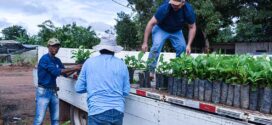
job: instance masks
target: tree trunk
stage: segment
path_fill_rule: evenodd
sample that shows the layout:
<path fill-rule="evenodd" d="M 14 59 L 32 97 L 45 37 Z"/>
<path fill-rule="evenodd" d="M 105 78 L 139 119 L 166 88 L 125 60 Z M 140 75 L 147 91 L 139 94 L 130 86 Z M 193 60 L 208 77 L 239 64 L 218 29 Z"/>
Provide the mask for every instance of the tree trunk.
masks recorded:
<path fill-rule="evenodd" d="M 209 53 L 210 49 L 209 51 L 210 48 L 209 41 L 207 37 L 207 35 L 202 29 L 202 33 L 204 37 L 205 42 L 204 53 Z"/>

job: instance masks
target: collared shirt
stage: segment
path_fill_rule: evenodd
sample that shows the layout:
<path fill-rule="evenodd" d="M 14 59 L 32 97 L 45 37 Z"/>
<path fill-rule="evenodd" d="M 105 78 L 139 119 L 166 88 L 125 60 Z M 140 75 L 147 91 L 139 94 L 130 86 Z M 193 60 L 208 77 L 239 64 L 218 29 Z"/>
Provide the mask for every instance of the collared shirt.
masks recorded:
<path fill-rule="evenodd" d="M 62 63 L 59 58 L 51 56 L 48 52 L 48 54 L 43 55 L 39 61 L 38 66 L 38 84 L 43 86 L 46 87 L 52 88 L 56 87 L 56 78 L 61 75 L 61 69 L 64 69 L 64 65 Z"/>
<path fill-rule="evenodd" d="M 177 11 L 174 11 L 170 4 L 168 3 L 169 2 L 165 3 L 160 6 L 155 14 L 156 15 L 154 15 L 158 22 L 158 26 L 162 29 L 167 32 L 172 33 L 179 31 L 180 31 L 185 23 L 192 24 L 194 24 L 196 20 L 196 16 L 193 9 L 191 5 L 187 2 L 185 4 L 182 8 Z"/>
<path fill-rule="evenodd" d="M 89 108 L 88 114 L 91 115 L 99 114 L 103 112 L 111 109 L 115 109 L 121 112 L 124 112 L 125 102 L 125 98 L 129 93 L 130 87 L 128 71 L 126 64 L 122 60 L 117 58 L 112 55 L 103 54 L 95 57 L 90 58 L 84 63 L 81 71 L 75 86 L 75 90 L 79 93 L 83 93 L 87 92 L 87 98 L 88 110 Z"/>

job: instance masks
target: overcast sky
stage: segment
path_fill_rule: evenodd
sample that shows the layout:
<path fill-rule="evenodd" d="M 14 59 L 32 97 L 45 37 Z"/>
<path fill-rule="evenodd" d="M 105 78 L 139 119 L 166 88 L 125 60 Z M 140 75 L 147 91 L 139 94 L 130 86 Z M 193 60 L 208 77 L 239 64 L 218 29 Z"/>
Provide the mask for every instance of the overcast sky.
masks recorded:
<path fill-rule="evenodd" d="M 123 11 L 131 14 L 131 10 L 125 7 L 119 5 L 115 3 L 111 0 L 0 0 L 0 30 L 9 26 L 15 25 L 19 25 L 24 27 L 31 35 L 36 34 L 40 29 L 36 26 L 47 20 L 51 20 L 57 26 L 61 26 L 65 24 L 69 24 L 75 21 L 79 25 L 86 26 L 91 25 L 97 31 L 103 31 L 116 24 L 115 20 L 117 17 L 117 12 Z M 125 5 L 127 4 L 127 0 L 115 0 Z"/>

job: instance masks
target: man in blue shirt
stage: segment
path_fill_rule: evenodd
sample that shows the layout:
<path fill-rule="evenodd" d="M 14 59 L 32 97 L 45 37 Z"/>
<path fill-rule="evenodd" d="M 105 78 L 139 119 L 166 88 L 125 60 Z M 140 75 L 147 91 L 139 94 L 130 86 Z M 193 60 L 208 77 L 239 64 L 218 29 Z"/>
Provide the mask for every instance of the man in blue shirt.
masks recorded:
<path fill-rule="evenodd" d="M 48 106 L 49 108 L 51 121 L 51 125 L 58 125 L 59 123 L 59 100 L 57 96 L 58 86 L 57 88 L 56 82 L 56 78 L 61 75 L 67 76 L 81 69 L 81 65 L 78 65 L 72 68 L 69 68 L 65 69 L 63 64 L 62 63 L 59 58 L 55 57 L 60 47 L 60 41 L 54 38 L 51 38 L 48 42 L 48 49 L 49 53 L 43 55 L 39 61 L 38 68 L 38 86 L 36 89 L 36 112 L 33 125 L 41 125 L 45 116 L 47 108 Z"/>
<path fill-rule="evenodd" d="M 187 55 L 191 53 L 191 45 L 195 36 L 196 30 L 196 25 L 195 23 L 196 19 L 195 14 L 191 5 L 185 0 L 170 0 L 170 1 L 161 5 L 157 10 L 157 11 L 153 17 L 151 18 L 146 27 L 144 35 L 144 41 L 142 45 L 142 51 L 146 52 L 148 49 L 148 39 L 151 32 L 152 30 L 152 45 L 149 56 L 149 59 L 155 59 L 155 61 L 149 65 L 150 72 L 154 73 L 159 55 L 167 38 L 168 39 L 170 40 L 172 45 L 176 51 L 176 56 L 179 57 L 181 53 L 186 51 Z M 188 24 L 189 30 L 188 42 L 187 47 L 182 31 L 182 27 L 184 24 Z"/>
<path fill-rule="evenodd" d="M 83 93 L 87 92 L 88 117 L 88 125 L 122 125 L 124 113 L 125 101 L 125 96 L 129 96 L 130 87 L 128 70 L 126 64 L 120 59 L 115 57 L 113 53 L 120 52 L 123 48 L 117 45 L 115 40 L 108 37 L 102 37 L 100 44 L 92 48 L 97 51 L 101 52 L 101 55 L 94 57 L 88 59 L 83 65 L 82 69 L 75 86 L 75 90 L 79 93 Z"/>

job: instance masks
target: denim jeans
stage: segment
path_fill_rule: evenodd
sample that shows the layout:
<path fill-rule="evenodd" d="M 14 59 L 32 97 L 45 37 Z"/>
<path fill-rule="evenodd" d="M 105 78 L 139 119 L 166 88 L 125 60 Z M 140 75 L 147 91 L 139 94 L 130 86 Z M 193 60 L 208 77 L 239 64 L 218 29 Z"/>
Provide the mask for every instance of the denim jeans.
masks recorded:
<path fill-rule="evenodd" d="M 124 114 L 121 112 L 117 110 L 113 109 L 111 109 L 99 114 L 88 116 L 88 125 L 121 125 L 123 124 L 123 120 Z"/>
<path fill-rule="evenodd" d="M 169 39 L 176 52 L 176 57 L 179 57 L 183 51 L 184 52 L 185 52 L 186 46 L 186 44 L 182 31 L 178 31 L 174 33 L 170 33 L 166 32 L 159 27 L 160 26 L 155 25 L 152 30 L 152 46 L 149 55 L 148 59 L 154 59 L 154 61 L 148 66 L 150 71 L 154 73 L 160 53 L 164 45 L 166 40 Z"/>
<path fill-rule="evenodd" d="M 40 88 L 42 87 L 37 87 L 36 92 L 36 112 L 33 125 L 42 125 L 43 121 L 44 118 L 46 113 L 47 107 L 49 107 L 50 117 L 51 121 L 51 125 L 59 125 L 59 100 L 56 91 L 48 89 Z"/>

